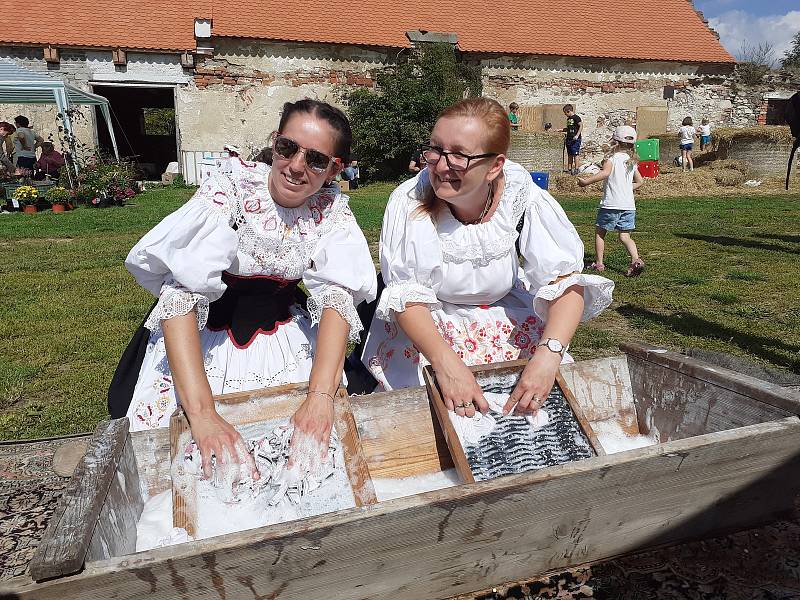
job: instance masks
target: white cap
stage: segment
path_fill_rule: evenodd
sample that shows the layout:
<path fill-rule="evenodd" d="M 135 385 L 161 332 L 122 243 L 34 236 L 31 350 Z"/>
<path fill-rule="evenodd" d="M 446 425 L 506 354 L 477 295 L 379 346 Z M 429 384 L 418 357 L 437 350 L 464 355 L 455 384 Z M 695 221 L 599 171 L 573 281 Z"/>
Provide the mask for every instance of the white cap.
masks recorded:
<path fill-rule="evenodd" d="M 627 125 L 622 125 L 615 128 L 612 136 L 614 140 L 627 143 L 635 143 L 637 138 L 636 130 L 632 127 Z"/>

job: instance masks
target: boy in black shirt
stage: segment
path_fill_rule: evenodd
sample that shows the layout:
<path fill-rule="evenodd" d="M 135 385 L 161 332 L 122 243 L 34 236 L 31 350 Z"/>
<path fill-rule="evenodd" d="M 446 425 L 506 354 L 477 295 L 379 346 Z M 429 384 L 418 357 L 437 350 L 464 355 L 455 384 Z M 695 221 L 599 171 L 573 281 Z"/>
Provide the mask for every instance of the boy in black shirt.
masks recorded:
<path fill-rule="evenodd" d="M 566 104 L 563 108 L 563 112 L 567 118 L 567 126 L 561 131 L 565 132 L 565 146 L 568 158 L 567 164 L 567 168 L 570 174 L 574 175 L 578 172 L 581 162 L 579 154 L 582 140 L 582 119 L 574 112 L 574 106 L 570 104 Z"/>

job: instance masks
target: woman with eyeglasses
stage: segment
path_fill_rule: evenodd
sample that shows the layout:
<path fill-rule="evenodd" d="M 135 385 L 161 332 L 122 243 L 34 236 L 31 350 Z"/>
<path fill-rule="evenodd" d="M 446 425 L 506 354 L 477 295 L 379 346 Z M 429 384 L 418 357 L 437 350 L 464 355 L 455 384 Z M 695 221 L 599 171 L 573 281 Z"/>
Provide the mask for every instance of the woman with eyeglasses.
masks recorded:
<path fill-rule="evenodd" d="M 528 172 L 505 157 L 510 143 L 510 124 L 506 113 L 498 102 L 484 98 L 462 100 L 441 112 L 428 143 L 421 148 L 425 170 L 393 191 L 386 209 L 380 241 L 381 271 L 385 284 L 361 359 L 385 390 L 420 385 L 422 365 L 432 364 L 446 404 L 460 416 L 474 417 L 476 410 L 486 413 L 488 405 L 468 366 L 531 358 L 503 411 L 535 415 L 549 394 L 560 362 L 569 356 L 564 353 L 580 321 L 594 317 L 611 302 L 613 282 L 597 275 L 583 275 L 583 244 L 560 205 L 549 193 L 534 185 Z M 522 219 L 521 234 L 516 228 Z"/>
<path fill-rule="evenodd" d="M 212 453 L 218 462 L 249 465 L 255 478 L 259 477 L 237 431 L 218 414 L 211 396 L 309 380 L 309 392 L 292 419 L 295 426 L 294 447 L 299 431 L 314 439 L 326 451 L 333 418 L 333 399 L 339 385 L 348 340 L 357 340 L 362 326 L 354 306 L 361 301 L 375 299 L 377 278 L 367 243 L 334 179 L 348 161 L 352 136 L 348 120 L 340 110 L 326 103 L 307 99 L 284 105 L 277 133 L 272 135 L 272 166 L 232 158 L 204 182 L 192 199 L 146 234 L 129 253 L 125 266 L 158 300 L 120 363 L 109 393 L 109 407 L 113 417 L 128 416 L 133 430 L 168 426 L 177 398 L 185 412 L 202 455 L 204 475 L 210 475 Z M 298 305 L 298 286 L 302 283 L 308 291 L 307 309 Z"/>

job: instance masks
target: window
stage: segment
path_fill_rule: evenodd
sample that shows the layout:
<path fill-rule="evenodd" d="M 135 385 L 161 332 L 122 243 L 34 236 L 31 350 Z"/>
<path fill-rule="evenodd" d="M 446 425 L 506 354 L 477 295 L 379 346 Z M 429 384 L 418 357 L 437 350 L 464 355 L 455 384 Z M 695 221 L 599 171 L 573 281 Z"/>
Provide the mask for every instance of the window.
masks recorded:
<path fill-rule="evenodd" d="M 767 101 L 766 125 L 786 125 L 785 115 L 785 111 L 788 100 L 787 99 L 769 98 Z"/>
<path fill-rule="evenodd" d="M 149 136 L 175 136 L 175 112 L 174 108 L 142 108 L 142 134 Z"/>

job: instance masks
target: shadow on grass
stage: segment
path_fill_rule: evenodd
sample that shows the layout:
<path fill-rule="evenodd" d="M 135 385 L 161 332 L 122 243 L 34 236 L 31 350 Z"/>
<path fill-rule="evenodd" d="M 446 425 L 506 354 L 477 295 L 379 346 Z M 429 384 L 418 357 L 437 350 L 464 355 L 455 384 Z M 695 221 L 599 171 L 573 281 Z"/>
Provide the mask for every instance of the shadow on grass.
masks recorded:
<path fill-rule="evenodd" d="M 767 243 L 755 240 L 722 236 L 713 236 L 685 233 L 674 234 L 676 237 L 684 239 L 703 241 L 724 246 L 734 246 L 759 249 L 794 254 L 800 254 L 800 249 L 792 249 L 780 245 Z"/>
<path fill-rule="evenodd" d="M 755 237 L 766 239 L 772 239 L 782 241 L 789 243 L 800 244 L 800 235 L 793 235 L 771 234 L 754 234 L 754 238 Z"/>
<path fill-rule="evenodd" d="M 697 336 L 721 340 L 735 345 L 744 350 L 778 365 L 784 366 L 794 370 L 800 369 L 800 359 L 791 359 L 776 353 L 774 349 L 784 350 L 795 355 L 800 354 L 800 346 L 786 343 L 780 340 L 763 336 L 744 333 L 734 329 L 720 325 L 686 312 L 678 312 L 667 315 L 657 313 L 640 307 L 627 304 L 619 307 L 617 312 L 630 321 L 645 321 L 667 327 L 677 333 L 688 336 Z"/>

